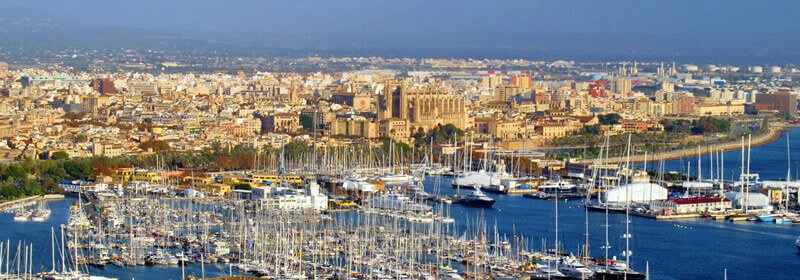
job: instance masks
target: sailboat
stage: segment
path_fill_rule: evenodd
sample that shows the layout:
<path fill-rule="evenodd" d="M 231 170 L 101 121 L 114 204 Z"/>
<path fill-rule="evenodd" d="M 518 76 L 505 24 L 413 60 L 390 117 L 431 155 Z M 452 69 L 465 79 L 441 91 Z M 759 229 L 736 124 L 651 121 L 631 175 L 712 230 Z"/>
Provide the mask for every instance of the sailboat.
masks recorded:
<path fill-rule="evenodd" d="M 14 217 L 14 220 L 19 222 L 26 221 L 30 220 L 32 213 L 30 210 L 26 209 L 22 208 L 24 209 L 17 210 Z"/>
<path fill-rule="evenodd" d="M 626 190 L 626 199 L 625 216 L 626 232 L 623 236 L 626 240 L 626 247 L 623 253 L 626 259 L 624 262 L 619 261 L 609 262 L 607 252 L 608 248 L 610 247 L 608 241 L 608 232 L 606 228 L 606 244 L 604 248 L 606 251 L 605 265 L 596 271 L 596 276 L 598 279 L 615 280 L 619 279 L 630 280 L 642 280 L 646 279 L 646 275 L 639 272 L 635 271 L 630 268 L 630 257 L 633 253 L 630 249 L 630 240 L 632 236 L 630 233 L 630 194 Z M 629 133 L 626 150 L 628 161 L 630 157 L 631 147 L 630 141 L 631 137 Z M 629 162 L 626 162 L 626 168 L 629 168 Z M 606 221 L 606 227 L 608 227 L 608 222 Z M 608 212 L 606 212 L 606 219 L 607 219 Z"/>
<path fill-rule="evenodd" d="M 47 207 L 47 205 L 44 201 L 40 201 L 38 204 L 37 209 L 33 211 L 32 215 L 31 220 L 38 222 L 42 222 L 48 219 L 51 214 L 51 210 Z"/>
<path fill-rule="evenodd" d="M 79 257 L 77 246 L 75 249 L 74 255 L 69 254 L 69 258 L 74 258 L 72 262 L 74 266 L 68 270 L 67 255 L 69 249 L 65 248 L 63 226 L 61 229 L 61 241 L 60 243 L 62 247 L 57 251 L 55 247 L 56 245 L 56 239 L 55 232 L 51 227 L 51 252 L 52 262 L 51 271 L 37 274 L 35 279 L 48 280 L 117 280 L 118 278 L 98 276 L 89 274 L 80 270 L 78 262 Z M 57 269 L 55 256 L 56 252 L 60 252 L 61 257 L 60 270 Z"/>

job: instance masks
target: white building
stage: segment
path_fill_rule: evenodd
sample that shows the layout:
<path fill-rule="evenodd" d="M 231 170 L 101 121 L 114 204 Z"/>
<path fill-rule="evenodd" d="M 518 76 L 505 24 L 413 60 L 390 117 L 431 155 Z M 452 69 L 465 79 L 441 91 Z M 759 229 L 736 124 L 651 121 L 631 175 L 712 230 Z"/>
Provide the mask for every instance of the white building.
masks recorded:
<path fill-rule="evenodd" d="M 746 194 L 739 192 L 725 192 L 725 197 L 731 200 L 733 208 L 741 208 L 746 205 L 750 209 L 756 209 L 771 210 L 770 201 L 769 197 L 763 194 L 751 192 Z"/>
<path fill-rule="evenodd" d="M 627 200 L 631 203 L 648 203 L 657 200 L 663 200 L 667 199 L 668 195 L 667 189 L 656 184 L 650 183 L 639 182 L 613 188 L 607 191 L 602 195 L 605 202 L 613 204 L 624 204 Z"/>
<path fill-rule="evenodd" d="M 370 207 L 378 209 L 401 211 L 424 212 L 431 212 L 431 206 L 421 203 L 417 203 L 413 201 L 409 198 L 395 193 L 390 193 L 390 194 L 383 196 L 374 197 L 370 202 Z"/>
<path fill-rule="evenodd" d="M 260 201 L 262 208 L 268 208 L 284 210 L 288 210 L 311 209 L 319 211 L 328 209 L 328 197 L 319 192 L 319 186 L 314 182 L 308 182 L 304 190 L 297 190 L 285 188 L 272 188 L 265 190 L 254 189 L 252 198 Z"/>

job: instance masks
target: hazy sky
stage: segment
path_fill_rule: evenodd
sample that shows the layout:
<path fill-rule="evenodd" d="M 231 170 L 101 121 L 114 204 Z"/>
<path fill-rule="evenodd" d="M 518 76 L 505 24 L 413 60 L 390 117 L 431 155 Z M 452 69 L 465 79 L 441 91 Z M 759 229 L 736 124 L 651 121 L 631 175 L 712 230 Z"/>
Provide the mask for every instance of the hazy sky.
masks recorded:
<path fill-rule="evenodd" d="M 304 32 L 344 32 L 349 31 L 384 32 L 408 32 L 422 30 L 433 32 L 473 32 L 477 35 L 490 35 L 495 31 L 534 32 L 703 32 L 731 31 L 744 32 L 783 31 L 797 32 L 800 28 L 800 21 L 796 17 L 800 7 L 800 1 L 790 0 L 757 1 L 731 0 L 720 1 L 716 0 L 563 0 L 547 1 L 525 0 L 516 1 L 466 0 L 405 0 L 401 1 L 365 0 L 291 0 L 287 1 L 251 0 L 137 0 L 133 1 L 103 0 L 60 1 L 52 0 L 26 0 L 3 4 L 38 9 L 67 18 L 97 25 L 171 29 L 191 31 Z"/>
<path fill-rule="evenodd" d="M 590 48 L 594 42 L 607 48 L 618 48 L 633 44 L 629 49 L 646 48 L 682 52 L 697 48 L 711 53 L 720 48 L 738 49 L 745 53 L 752 48 L 756 52 L 778 51 L 796 53 L 800 23 L 797 14 L 800 9 L 800 0 L 755 1 L 751 0 L 562 0 L 547 1 L 437 0 L 318 0 L 262 1 L 254 0 L 126 0 L 93 0 L 63 1 L 27 0 L 0 4 L 0 8 L 12 6 L 87 25 L 107 27 L 128 27 L 175 32 L 258 33 L 342 36 L 360 43 L 369 41 L 379 46 L 395 43 L 412 46 L 451 47 L 448 43 L 467 45 L 474 48 L 537 48 L 544 41 L 560 46 L 558 40 L 563 38 L 567 47 L 583 50 Z M 638 41 L 663 41 L 656 44 Z"/>

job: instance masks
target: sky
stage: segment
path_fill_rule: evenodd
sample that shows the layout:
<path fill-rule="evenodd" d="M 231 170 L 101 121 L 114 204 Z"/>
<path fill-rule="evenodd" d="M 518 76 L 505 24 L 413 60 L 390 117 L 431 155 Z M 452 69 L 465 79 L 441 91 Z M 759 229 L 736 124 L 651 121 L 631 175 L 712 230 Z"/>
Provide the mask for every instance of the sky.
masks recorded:
<path fill-rule="evenodd" d="M 518 50 L 558 50 L 577 52 L 607 52 L 615 50 L 622 54 L 640 51 L 667 55 L 713 53 L 730 50 L 733 55 L 777 53 L 792 55 L 797 53 L 796 46 L 800 32 L 800 21 L 795 17 L 800 8 L 800 0 L 775 0 L 771 1 L 717 0 L 568 0 L 546 1 L 406 0 L 402 1 L 364 0 L 293 0 L 289 1 L 247 0 L 138 0 L 134 1 L 102 0 L 63 1 L 27 0 L 0 4 L 0 8 L 15 8 L 30 13 L 45 15 L 77 24 L 99 27 L 119 27 L 192 34 L 216 34 L 219 40 L 230 34 L 251 34 L 260 40 L 270 40 L 266 34 L 313 37 L 295 41 L 291 47 L 313 48 L 319 43 L 324 48 L 355 49 L 362 48 L 385 49 L 396 48 L 438 49 L 457 48 L 489 51 Z"/>

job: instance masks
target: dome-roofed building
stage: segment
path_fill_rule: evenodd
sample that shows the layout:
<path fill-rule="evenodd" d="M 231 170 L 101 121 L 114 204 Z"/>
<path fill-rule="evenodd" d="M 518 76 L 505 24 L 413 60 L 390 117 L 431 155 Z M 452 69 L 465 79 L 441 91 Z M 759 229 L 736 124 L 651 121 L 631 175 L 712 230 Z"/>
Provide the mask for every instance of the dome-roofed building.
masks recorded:
<path fill-rule="evenodd" d="M 660 185 L 652 183 L 638 182 L 616 187 L 609 190 L 602 194 L 604 202 L 615 204 L 625 204 L 628 197 L 631 203 L 645 203 L 657 200 L 665 200 L 668 196 L 668 190 Z"/>
<path fill-rule="evenodd" d="M 725 197 L 731 200 L 733 208 L 742 208 L 745 204 L 751 209 L 765 209 L 769 210 L 770 206 L 770 201 L 769 197 L 764 194 L 760 193 L 752 192 L 748 193 L 736 192 L 725 192 Z"/>

